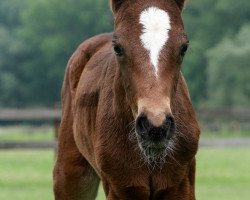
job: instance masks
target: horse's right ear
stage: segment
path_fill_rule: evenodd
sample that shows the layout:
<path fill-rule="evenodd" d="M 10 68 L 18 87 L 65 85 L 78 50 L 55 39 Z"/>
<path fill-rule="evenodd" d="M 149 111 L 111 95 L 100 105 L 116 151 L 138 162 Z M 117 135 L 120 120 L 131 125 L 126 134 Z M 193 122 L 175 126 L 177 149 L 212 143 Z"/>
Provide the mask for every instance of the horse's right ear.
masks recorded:
<path fill-rule="evenodd" d="M 125 1 L 126 0 L 108 0 L 110 1 L 110 5 L 111 9 L 114 14 L 118 11 L 120 7 Z"/>
<path fill-rule="evenodd" d="M 181 11 L 182 11 L 186 3 L 186 0 L 175 0 Z"/>

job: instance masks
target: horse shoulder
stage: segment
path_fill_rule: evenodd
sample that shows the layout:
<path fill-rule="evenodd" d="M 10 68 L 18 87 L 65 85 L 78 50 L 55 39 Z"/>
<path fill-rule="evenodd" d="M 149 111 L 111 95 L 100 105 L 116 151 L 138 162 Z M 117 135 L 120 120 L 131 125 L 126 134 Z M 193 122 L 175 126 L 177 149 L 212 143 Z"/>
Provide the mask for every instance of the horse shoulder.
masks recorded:
<path fill-rule="evenodd" d="M 73 99 L 75 96 L 76 90 L 82 73 L 85 67 L 88 62 L 92 57 L 94 55 L 104 46 L 111 41 L 112 35 L 112 33 L 105 33 L 107 34 L 103 34 L 95 36 L 83 42 L 72 55 L 67 65 L 67 67 L 65 77 L 66 81 L 68 78 L 68 82 L 70 89 L 72 97 Z M 63 93 L 64 89 L 62 92 L 63 97 Z M 63 88 L 65 87 L 67 86 L 63 86 Z"/>
<path fill-rule="evenodd" d="M 78 47 L 69 60 L 66 69 L 62 88 L 61 92 L 62 106 L 62 118 L 66 120 L 73 117 L 72 114 L 73 100 L 74 102 L 76 90 L 78 86 L 82 72 L 86 65 L 93 55 L 107 43 L 111 40 L 113 34 L 109 33 L 105 33 L 107 34 L 103 34 L 95 36 L 85 41 Z"/>

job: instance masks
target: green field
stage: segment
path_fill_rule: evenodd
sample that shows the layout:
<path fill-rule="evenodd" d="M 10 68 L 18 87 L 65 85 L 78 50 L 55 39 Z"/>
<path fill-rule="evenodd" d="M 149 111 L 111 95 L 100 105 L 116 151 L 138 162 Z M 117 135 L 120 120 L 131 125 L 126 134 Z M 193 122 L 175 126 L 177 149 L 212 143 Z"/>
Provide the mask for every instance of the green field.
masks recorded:
<path fill-rule="evenodd" d="M 249 200 L 250 196 L 250 148 L 237 148 L 233 149 L 211 148 L 201 148 L 198 155 L 197 178 L 197 200 Z M 14 151 L 0 151 L 0 199 L 17 200 L 53 200 L 51 179 L 54 156 L 54 152 L 49 150 L 43 151 Z M 101 200 L 105 199 L 101 191 L 97 199 Z"/>
<path fill-rule="evenodd" d="M 14 126 L 4 127 L 0 127 L 0 141 L 17 141 L 21 142 L 26 141 L 50 141 L 54 139 L 54 131 L 52 127 L 50 126 L 39 126 L 41 127 L 33 126 L 26 126 L 20 125 L 22 126 Z"/>

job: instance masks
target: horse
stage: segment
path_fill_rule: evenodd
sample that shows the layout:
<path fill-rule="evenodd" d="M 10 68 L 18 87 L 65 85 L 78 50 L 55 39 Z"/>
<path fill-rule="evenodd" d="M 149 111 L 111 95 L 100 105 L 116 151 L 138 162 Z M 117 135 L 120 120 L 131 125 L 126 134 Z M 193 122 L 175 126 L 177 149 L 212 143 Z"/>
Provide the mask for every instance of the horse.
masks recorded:
<path fill-rule="evenodd" d="M 66 69 L 62 90 L 62 118 L 59 132 L 57 156 L 53 174 L 55 200 L 92 200 L 96 198 L 100 181 L 101 181 L 107 200 L 195 200 L 195 186 L 196 154 L 198 149 L 200 130 L 190 98 L 186 82 L 181 72 L 181 65 L 189 45 L 188 37 L 185 31 L 181 15 L 185 4 L 185 0 L 110 0 L 111 9 L 114 16 L 114 32 L 95 36 L 85 41 L 79 46 L 70 59 Z"/>

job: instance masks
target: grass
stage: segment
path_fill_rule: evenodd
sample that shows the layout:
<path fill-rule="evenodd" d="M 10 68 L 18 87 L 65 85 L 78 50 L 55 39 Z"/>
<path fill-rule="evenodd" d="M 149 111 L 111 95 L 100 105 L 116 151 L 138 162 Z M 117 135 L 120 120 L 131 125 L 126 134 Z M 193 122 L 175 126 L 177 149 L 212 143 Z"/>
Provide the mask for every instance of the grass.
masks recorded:
<path fill-rule="evenodd" d="M 224 149 L 209 148 L 205 149 L 200 149 L 200 151 L 197 158 L 198 162 L 197 172 L 197 191 L 198 199 L 230 200 L 245 200 L 249 199 L 250 193 L 250 172 L 249 168 L 250 164 L 250 148 L 240 148 L 230 149 L 228 148 Z"/>
<path fill-rule="evenodd" d="M 52 151 L 0 151 L 0 189 L 1 187 L 0 195 L 0 199 L 30 200 L 32 199 L 41 200 L 48 199 L 52 199 L 51 184 L 51 173 L 53 162 L 53 156 L 54 156 Z"/>
<path fill-rule="evenodd" d="M 250 195 L 250 172 L 249 168 L 250 164 L 250 148 L 237 148 L 233 149 L 225 148 L 201 148 L 197 157 L 197 183 L 196 187 L 198 200 L 248 200 Z M 54 156 L 54 152 L 49 150 L 45 151 L 14 151 L 0 151 L 0 199 L 31 200 L 53 200 L 52 189 L 52 172 Z M 105 198 L 103 192 L 101 191 L 98 196 L 97 200 L 104 200 Z"/>
<path fill-rule="evenodd" d="M 38 127 L 34 126 L 11 126 L 9 127 L 1 127 L 0 130 L 0 141 L 20 141 L 18 142 L 27 141 L 50 141 L 54 139 L 54 131 L 52 127 L 48 126 L 42 126 Z"/>

